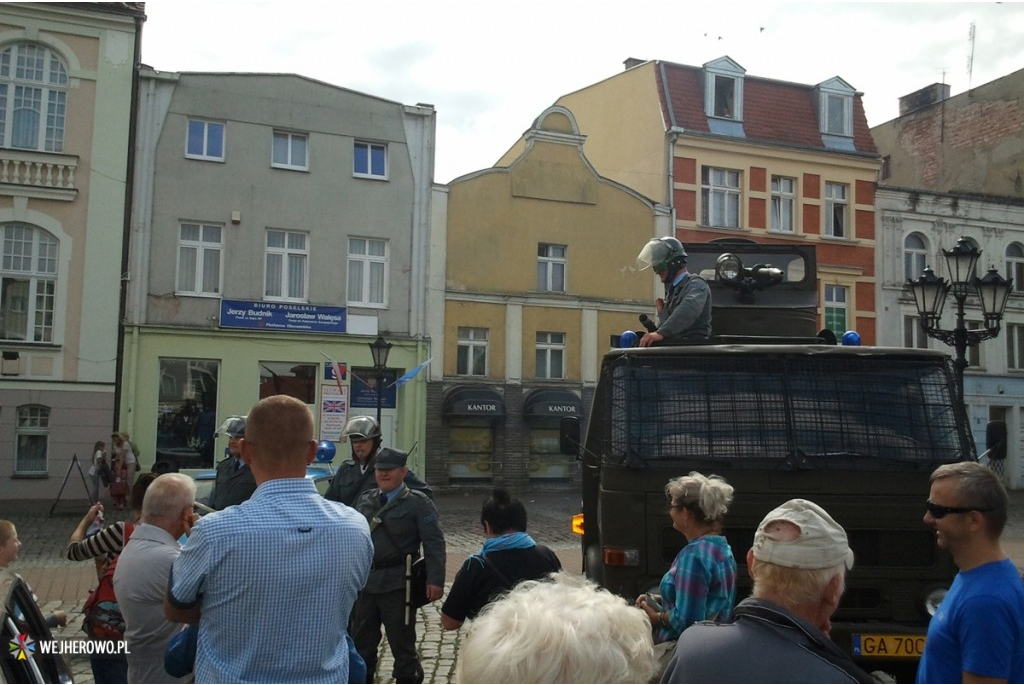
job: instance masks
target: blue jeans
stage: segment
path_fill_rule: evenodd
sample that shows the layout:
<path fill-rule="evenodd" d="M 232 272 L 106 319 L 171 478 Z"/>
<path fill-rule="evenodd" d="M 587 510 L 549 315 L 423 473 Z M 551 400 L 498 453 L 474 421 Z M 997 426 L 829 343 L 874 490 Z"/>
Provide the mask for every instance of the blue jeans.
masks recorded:
<path fill-rule="evenodd" d="M 92 654 L 89 658 L 94 678 L 94 682 L 98 684 L 128 684 L 128 664 L 126 655 L 104 655 Z"/>

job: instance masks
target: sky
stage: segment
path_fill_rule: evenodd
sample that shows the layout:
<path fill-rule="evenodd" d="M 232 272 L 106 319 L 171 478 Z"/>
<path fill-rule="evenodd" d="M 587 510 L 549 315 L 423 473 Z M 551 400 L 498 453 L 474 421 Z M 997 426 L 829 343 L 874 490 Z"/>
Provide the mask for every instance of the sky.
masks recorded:
<path fill-rule="evenodd" d="M 654 59 L 698 66 L 728 54 L 750 75 L 812 85 L 838 75 L 862 93 L 869 127 L 898 117 L 898 98 L 934 83 L 948 83 L 953 96 L 1024 68 L 1024 3 L 840 3 L 702 2 L 650 0 L 417 0 L 363 0 L 240 2 L 228 0 L 148 0 L 141 60 L 159 71 L 268 72 L 297 74 L 408 105 L 433 104 L 437 113 L 435 181 L 445 183 L 470 172 L 493 166 L 540 114 L 560 97 L 620 73 L 627 58 Z"/>

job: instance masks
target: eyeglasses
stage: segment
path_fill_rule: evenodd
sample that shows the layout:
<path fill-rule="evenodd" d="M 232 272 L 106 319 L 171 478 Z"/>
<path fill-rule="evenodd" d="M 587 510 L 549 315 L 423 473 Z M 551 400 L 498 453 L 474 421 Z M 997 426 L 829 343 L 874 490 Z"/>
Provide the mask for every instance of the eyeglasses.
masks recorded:
<path fill-rule="evenodd" d="M 936 519 L 940 519 L 944 517 L 948 514 L 959 514 L 973 511 L 984 512 L 992 511 L 992 508 L 972 507 L 949 507 L 936 504 L 926 499 L 926 510 Z"/>

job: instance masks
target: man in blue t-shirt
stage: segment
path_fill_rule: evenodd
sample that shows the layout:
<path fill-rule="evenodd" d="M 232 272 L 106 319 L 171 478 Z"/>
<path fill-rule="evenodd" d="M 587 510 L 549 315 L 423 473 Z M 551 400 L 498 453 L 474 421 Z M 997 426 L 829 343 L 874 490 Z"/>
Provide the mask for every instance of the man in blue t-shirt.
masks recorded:
<path fill-rule="evenodd" d="M 960 571 L 929 625 L 925 648 L 917 673 L 917 683 L 985 682 L 989 683 L 1024 682 L 1024 581 L 1000 544 L 1000 537 L 1007 519 L 1007 492 L 997 476 L 977 462 L 961 462 L 942 466 L 933 472 L 924 522 L 935 530 L 937 546 L 950 552 Z"/>

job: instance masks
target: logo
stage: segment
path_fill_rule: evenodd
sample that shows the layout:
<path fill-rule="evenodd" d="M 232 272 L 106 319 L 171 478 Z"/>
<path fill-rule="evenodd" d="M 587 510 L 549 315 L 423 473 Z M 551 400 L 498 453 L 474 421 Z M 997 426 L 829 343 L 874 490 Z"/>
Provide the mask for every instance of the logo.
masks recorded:
<path fill-rule="evenodd" d="M 19 634 L 16 640 L 11 640 L 9 644 L 10 646 L 10 652 L 18 660 L 28 660 L 30 654 L 34 654 L 35 650 L 35 642 L 28 634 Z"/>

